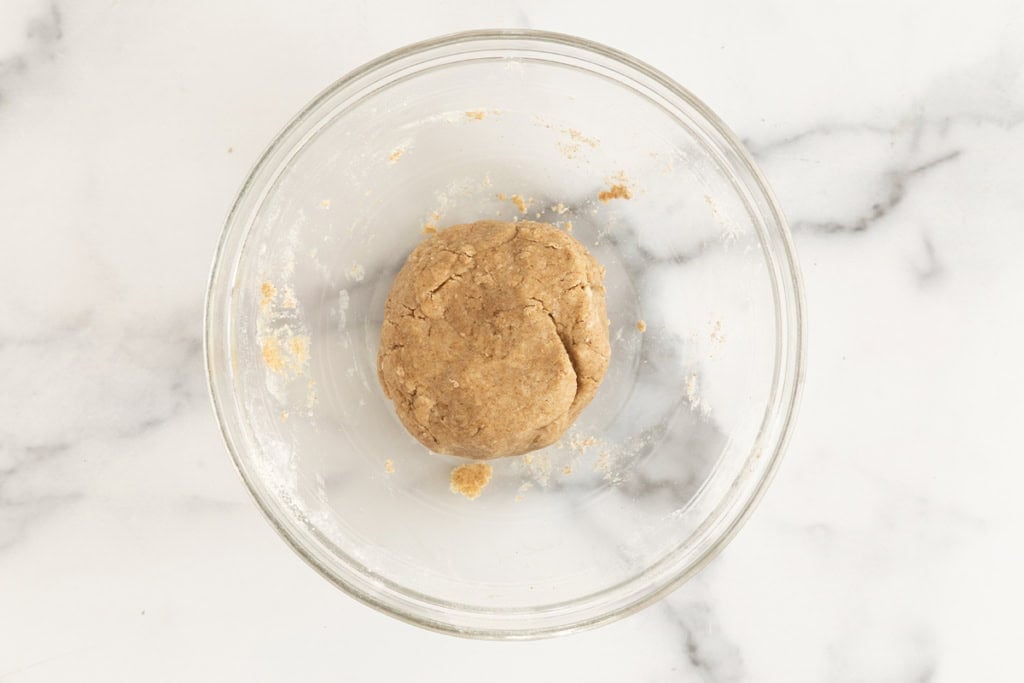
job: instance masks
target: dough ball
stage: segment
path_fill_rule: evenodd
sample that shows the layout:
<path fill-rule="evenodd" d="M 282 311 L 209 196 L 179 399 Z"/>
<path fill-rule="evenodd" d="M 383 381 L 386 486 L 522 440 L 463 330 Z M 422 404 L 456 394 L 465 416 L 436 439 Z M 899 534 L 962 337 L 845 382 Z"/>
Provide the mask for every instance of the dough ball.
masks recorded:
<path fill-rule="evenodd" d="M 432 451 L 479 459 L 521 454 L 556 442 L 594 396 L 606 371 L 610 353 L 602 268 L 579 241 L 550 225 L 534 222 L 481 221 L 449 227 L 423 242 L 410 255 L 395 279 L 386 304 L 378 361 L 379 381 L 407 430 Z"/>

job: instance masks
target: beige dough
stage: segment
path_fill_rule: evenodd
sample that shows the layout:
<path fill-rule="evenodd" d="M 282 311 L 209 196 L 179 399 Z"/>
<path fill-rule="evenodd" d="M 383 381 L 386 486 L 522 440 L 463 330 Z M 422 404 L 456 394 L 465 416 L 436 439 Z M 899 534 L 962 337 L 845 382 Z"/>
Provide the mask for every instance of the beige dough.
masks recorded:
<path fill-rule="evenodd" d="M 521 454 L 556 442 L 594 396 L 607 368 L 610 352 L 602 268 L 579 241 L 548 224 L 525 221 L 516 223 L 482 221 L 450 227 L 427 239 L 414 250 L 395 279 L 385 307 L 378 362 L 379 381 L 403 424 L 421 443 L 436 452 L 481 459 Z"/>

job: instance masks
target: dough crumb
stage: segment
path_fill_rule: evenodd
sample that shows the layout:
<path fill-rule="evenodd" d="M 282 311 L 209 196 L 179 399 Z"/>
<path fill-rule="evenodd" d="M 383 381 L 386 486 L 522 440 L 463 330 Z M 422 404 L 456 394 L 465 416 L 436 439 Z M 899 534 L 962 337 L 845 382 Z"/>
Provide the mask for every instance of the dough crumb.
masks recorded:
<path fill-rule="evenodd" d="M 722 331 L 722 324 L 720 320 L 716 320 L 713 324 L 711 331 L 709 334 L 709 339 L 714 343 L 720 345 L 725 342 L 725 337 Z"/>
<path fill-rule="evenodd" d="M 458 493 L 471 500 L 478 497 L 489 482 L 493 473 L 492 465 L 485 463 L 473 463 L 461 465 L 453 469 L 450 476 L 450 490 L 454 493 Z"/>
<path fill-rule="evenodd" d="M 387 459 L 384 464 L 385 473 L 389 474 L 393 474 L 395 471 L 394 464 L 392 459 Z"/>
<path fill-rule="evenodd" d="M 568 207 L 566 207 L 563 203 L 559 202 L 559 203 L 551 207 L 551 210 L 559 215 L 562 215 L 568 211 Z"/>
<path fill-rule="evenodd" d="M 388 158 L 389 163 L 393 164 L 400 160 L 400 159 L 404 154 L 406 150 L 400 147 L 392 151 Z"/>
<path fill-rule="evenodd" d="M 295 309 L 299 305 L 294 291 L 290 286 L 285 286 L 284 292 L 281 303 L 281 309 Z"/>
<path fill-rule="evenodd" d="M 262 343 L 262 354 L 264 361 L 268 368 L 275 372 L 281 372 L 284 367 L 284 361 L 278 341 L 275 337 L 266 337 Z"/>
<path fill-rule="evenodd" d="M 563 465 L 562 472 L 564 475 L 571 475 L 573 472 L 572 466 L 568 464 L 564 466 Z"/>
<path fill-rule="evenodd" d="M 473 120 L 483 120 L 487 113 L 483 110 L 473 110 L 471 111 L 466 111 L 465 114 L 466 117 Z"/>
<path fill-rule="evenodd" d="M 574 160 L 581 149 L 579 144 L 575 143 L 560 142 L 555 143 L 563 157 L 570 160 Z"/>
<path fill-rule="evenodd" d="M 597 197 L 601 202 L 606 203 L 613 199 L 624 199 L 628 200 L 632 198 L 632 194 L 629 188 L 625 185 L 616 183 L 612 185 L 608 190 L 604 190 L 598 193 Z"/>
<path fill-rule="evenodd" d="M 504 201 L 508 198 L 507 197 L 505 193 L 498 193 L 497 192 L 496 197 L 499 201 Z"/>
<path fill-rule="evenodd" d="M 584 453 L 591 447 L 598 444 L 598 440 L 593 437 L 584 437 L 579 434 L 575 434 L 570 440 L 570 448 L 580 453 Z"/>
<path fill-rule="evenodd" d="M 323 199 L 320 203 L 320 207 L 324 209 L 330 209 L 331 205 L 331 200 L 329 199 Z"/>
<path fill-rule="evenodd" d="M 423 228 L 422 233 L 428 235 L 432 235 L 437 233 L 437 229 L 435 224 L 431 223 L 427 223 Z"/>
<path fill-rule="evenodd" d="M 289 348 L 297 370 L 302 368 L 309 361 L 309 338 L 304 335 L 295 335 L 289 341 Z"/>
<path fill-rule="evenodd" d="M 533 481 L 543 487 L 547 486 L 550 480 L 553 469 L 553 464 L 549 456 L 543 452 L 538 452 L 535 457 L 526 462 L 528 466 L 529 474 Z"/>
<path fill-rule="evenodd" d="M 573 141 L 577 142 L 581 142 L 593 148 L 598 146 L 599 140 L 585 136 L 580 131 L 572 129 L 568 129 L 568 133 Z"/>
<path fill-rule="evenodd" d="M 687 380 L 686 389 L 687 399 L 691 406 L 691 410 L 697 408 L 699 405 L 699 399 L 697 393 L 698 390 L 697 385 L 697 374 L 691 374 Z"/>
<path fill-rule="evenodd" d="M 521 213 L 525 214 L 530 203 L 522 197 L 516 194 L 511 194 L 510 200 L 515 204 L 519 211 Z"/>
<path fill-rule="evenodd" d="M 270 304 L 277 293 L 277 290 L 271 282 L 267 281 L 262 284 L 260 290 L 262 297 L 260 303 L 260 307 L 265 309 Z"/>
<path fill-rule="evenodd" d="M 565 229 L 568 233 L 573 231 L 573 225 L 572 221 L 565 221 Z"/>
<path fill-rule="evenodd" d="M 287 421 L 289 414 L 287 410 L 282 410 L 280 416 L 282 423 Z"/>
<path fill-rule="evenodd" d="M 638 331 L 642 333 L 646 331 L 647 330 L 647 326 L 644 320 L 640 319 L 636 324 L 636 327 Z"/>

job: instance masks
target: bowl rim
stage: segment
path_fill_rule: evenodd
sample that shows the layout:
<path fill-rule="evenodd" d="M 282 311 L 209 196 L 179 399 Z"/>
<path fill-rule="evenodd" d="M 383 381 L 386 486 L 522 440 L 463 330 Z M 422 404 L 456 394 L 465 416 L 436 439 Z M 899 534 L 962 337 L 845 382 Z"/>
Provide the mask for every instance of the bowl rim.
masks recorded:
<path fill-rule="evenodd" d="M 787 221 L 764 175 L 739 137 L 701 100 L 666 74 L 629 54 L 593 41 L 568 34 L 530 29 L 481 29 L 451 33 L 409 44 L 386 53 L 354 69 L 324 88 L 287 122 L 254 163 L 241 186 L 224 221 L 211 264 L 204 308 L 203 329 L 204 363 L 208 393 L 226 449 L 250 497 L 273 528 L 297 555 L 335 586 L 366 605 L 411 624 L 442 633 L 472 638 L 516 640 L 549 637 L 595 628 L 640 611 L 676 589 L 712 561 L 737 534 L 757 506 L 774 477 L 792 434 L 805 376 L 806 356 L 806 309 L 801 272 Z M 787 299 L 789 326 L 787 342 L 792 345 L 784 359 L 778 348 L 783 332 L 779 324 L 776 354 L 776 373 L 773 384 L 783 379 L 782 402 L 775 411 L 782 417 L 763 474 L 728 526 L 705 548 L 698 558 L 673 577 L 624 606 L 616 607 L 595 618 L 584 618 L 540 628 L 514 628 L 468 627 L 408 612 L 350 584 L 330 570 L 302 546 L 259 495 L 244 468 L 226 423 L 224 401 L 217 385 L 212 334 L 215 324 L 216 291 L 226 252 L 239 211 L 263 169 L 280 147 L 311 113 L 335 93 L 382 68 L 406 58 L 449 46 L 484 41 L 529 41 L 553 44 L 595 54 L 623 65 L 649 79 L 692 107 L 721 137 L 753 181 L 773 221 L 782 270 L 780 279 L 786 292 L 774 292 L 777 319 L 780 299 Z M 761 424 L 760 435 L 773 412 L 769 407 Z"/>

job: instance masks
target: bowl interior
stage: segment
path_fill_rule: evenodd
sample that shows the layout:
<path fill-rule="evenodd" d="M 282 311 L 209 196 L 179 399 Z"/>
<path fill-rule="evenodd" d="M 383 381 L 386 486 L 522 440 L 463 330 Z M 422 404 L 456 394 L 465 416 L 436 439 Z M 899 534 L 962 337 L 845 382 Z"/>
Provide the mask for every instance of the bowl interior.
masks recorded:
<path fill-rule="evenodd" d="M 780 404 L 780 359 L 787 331 L 780 316 L 780 231 L 731 144 L 699 109 L 616 57 L 539 38 L 490 38 L 435 44 L 380 63 L 326 92 L 284 133 L 254 173 L 230 221 L 211 290 L 211 375 L 224 427 L 239 468 L 260 504 L 295 547 L 330 578 L 365 600 L 422 624 L 474 634 L 530 634 L 598 621 L 652 596 L 696 567 L 734 526 L 768 474 L 781 433 L 765 429 Z M 492 461 L 493 479 L 480 497 L 472 501 L 449 491 L 449 471 L 462 460 L 430 453 L 404 431 L 377 383 L 376 356 L 383 306 L 394 275 L 426 231 L 483 218 L 543 220 L 570 231 L 605 265 L 613 350 L 610 368 L 597 397 L 561 442 L 534 454 Z M 629 189 L 630 198 L 598 198 L 616 185 Z"/>

